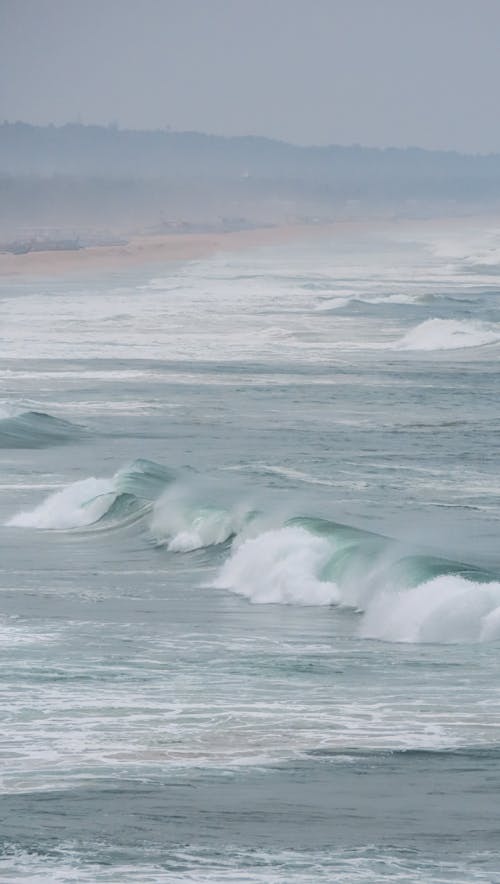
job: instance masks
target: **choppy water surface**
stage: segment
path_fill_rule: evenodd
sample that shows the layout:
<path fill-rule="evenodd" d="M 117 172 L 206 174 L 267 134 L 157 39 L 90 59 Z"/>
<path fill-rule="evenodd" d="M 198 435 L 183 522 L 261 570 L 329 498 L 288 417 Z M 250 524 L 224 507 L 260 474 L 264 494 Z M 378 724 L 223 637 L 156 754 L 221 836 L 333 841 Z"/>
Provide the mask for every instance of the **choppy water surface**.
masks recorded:
<path fill-rule="evenodd" d="M 427 233 L 343 235 L 320 241 L 84 280 L 3 281 L 1 289 L 0 444 L 2 462 L 0 603 L 2 802 L 2 881 L 202 882 L 489 882 L 500 881 L 500 588 L 498 447 L 500 386 L 500 232 L 471 226 Z"/>

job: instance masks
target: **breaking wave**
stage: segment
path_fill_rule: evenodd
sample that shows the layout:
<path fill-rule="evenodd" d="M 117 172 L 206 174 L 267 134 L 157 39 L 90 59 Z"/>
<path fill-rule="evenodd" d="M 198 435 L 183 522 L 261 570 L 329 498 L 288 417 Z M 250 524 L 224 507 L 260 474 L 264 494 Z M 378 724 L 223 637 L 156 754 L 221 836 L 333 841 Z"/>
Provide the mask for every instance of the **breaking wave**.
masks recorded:
<path fill-rule="evenodd" d="M 50 495 L 34 509 L 16 514 L 6 524 L 10 526 L 58 530 L 76 529 L 91 526 L 108 527 L 126 524 L 137 520 L 152 510 L 153 502 L 174 478 L 173 472 L 150 460 L 138 459 L 124 469 L 120 470 L 111 478 L 96 478 L 92 477 L 78 481 Z"/>
<path fill-rule="evenodd" d="M 347 526 L 321 520 L 300 518 L 292 520 L 285 525 L 236 544 L 229 559 L 223 565 L 213 585 L 240 594 L 257 604 L 336 605 L 356 611 L 360 615 L 357 630 L 362 637 L 399 642 L 472 642 L 500 640 L 500 580 L 476 567 L 417 553 L 396 541 Z"/>
<path fill-rule="evenodd" d="M 0 448 L 16 448 L 31 449 L 66 443 L 76 440 L 84 434 L 84 428 L 42 412 L 18 409 L 13 406 L 0 405 Z"/>
<path fill-rule="evenodd" d="M 173 488 L 165 493 L 155 504 L 150 525 L 150 532 L 158 545 L 164 545 L 172 552 L 187 552 L 207 547 L 220 545 L 243 532 L 258 515 L 248 506 L 241 503 L 225 507 L 200 502 L 200 496 L 196 489 L 189 486 L 181 485 Z"/>
<path fill-rule="evenodd" d="M 191 482 L 189 473 L 179 474 L 151 460 L 138 459 L 108 478 L 88 478 L 76 482 L 50 495 L 33 510 L 16 514 L 6 524 L 12 527 L 36 528 L 41 530 L 102 529 L 116 528 L 146 520 L 149 533 L 157 545 L 167 547 L 170 551 L 183 552 L 221 544 L 242 531 L 256 515 L 250 508 L 240 503 L 227 507 L 214 505 L 205 501 L 203 488 Z"/>
<path fill-rule="evenodd" d="M 207 502 L 214 489 L 200 476 L 185 472 L 179 474 L 152 461 L 138 459 L 109 478 L 86 478 L 50 495 L 32 511 L 17 514 L 6 524 L 25 528 L 92 531 L 121 527 L 142 521 L 154 543 L 176 554 L 230 543 L 227 557 L 211 585 L 243 596 L 253 603 L 316 606 L 337 606 L 357 613 L 356 631 L 362 637 L 397 642 L 476 642 L 500 640 L 500 577 L 478 567 L 422 553 L 399 541 L 328 520 L 304 517 L 284 518 L 262 513 L 241 501 L 224 505 Z"/>
<path fill-rule="evenodd" d="M 457 349 L 482 346 L 500 341 L 500 326 L 476 320 L 449 320 L 433 318 L 423 322 L 412 329 L 398 342 L 394 345 L 394 349 L 426 351 Z"/>

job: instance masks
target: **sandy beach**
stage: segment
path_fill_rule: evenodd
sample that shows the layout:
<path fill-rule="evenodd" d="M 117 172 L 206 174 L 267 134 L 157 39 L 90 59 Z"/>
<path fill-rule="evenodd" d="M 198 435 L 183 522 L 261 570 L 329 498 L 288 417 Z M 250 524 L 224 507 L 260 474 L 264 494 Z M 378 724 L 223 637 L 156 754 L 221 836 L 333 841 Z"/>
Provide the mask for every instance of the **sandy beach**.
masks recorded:
<path fill-rule="evenodd" d="M 220 251 L 238 251 L 243 249 L 283 243 L 325 235 L 350 223 L 339 222 L 331 225 L 296 225 L 260 228 L 223 233 L 171 234 L 132 236 L 126 244 L 95 246 L 72 250 L 58 250 L 34 251 L 19 255 L 8 253 L 0 254 L 0 277 L 17 276 L 55 276 L 71 274 L 83 274 L 96 271 L 112 271 L 122 268 L 202 258 Z"/>
<path fill-rule="evenodd" d="M 168 262 L 200 259 L 219 252 L 235 252 L 249 249 L 324 238 L 337 234 L 365 234 L 369 231 L 398 231 L 407 234 L 443 228 L 449 231 L 479 225 L 486 228 L 499 227 L 500 219 L 495 216 L 479 217 L 437 217 L 426 219 L 394 218 L 373 218 L 365 220 L 340 220 L 335 222 L 318 224 L 299 224 L 263 227 L 229 232 L 212 232 L 183 234 L 171 233 L 151 235 L 133 235 L 123 244 L 92 246 L 79 249 L 34 251 L 23 254 L 0 253 L 0 278 L 41 276 L 52 277 L 117 271 L 126 267 L 137 267 L 162 264 Z"/>

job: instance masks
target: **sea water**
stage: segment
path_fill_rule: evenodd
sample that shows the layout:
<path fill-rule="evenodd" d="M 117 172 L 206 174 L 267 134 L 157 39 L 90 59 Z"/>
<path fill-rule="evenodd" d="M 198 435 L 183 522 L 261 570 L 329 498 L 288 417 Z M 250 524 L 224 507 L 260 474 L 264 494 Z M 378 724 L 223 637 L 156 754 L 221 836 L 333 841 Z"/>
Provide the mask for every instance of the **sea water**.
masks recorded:
<path fill-rule="evenodd" d="M 338 233 L 288 245 L 82 278 L 3 280 L 1 287 L 0 425 L 1 485 L 0 643 L 2 688 L 1 738 L 2 772 L 0 877 L 6 882 L 446 882 L 500 882 L 500 520 L 498 450 L 500 383 L 500 231 L 471 223 L 444 230 L 439 225 Z"/>

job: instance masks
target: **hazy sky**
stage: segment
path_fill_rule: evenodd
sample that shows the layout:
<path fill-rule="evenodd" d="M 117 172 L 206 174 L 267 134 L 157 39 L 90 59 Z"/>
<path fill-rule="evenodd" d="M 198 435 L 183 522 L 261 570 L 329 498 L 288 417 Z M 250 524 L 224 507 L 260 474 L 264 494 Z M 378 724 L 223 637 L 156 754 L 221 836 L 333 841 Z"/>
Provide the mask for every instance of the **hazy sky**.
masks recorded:
<path fill-rule="evenodd" d="M 76 121 L 104 123 L 115 121 L 122 127 L 191 129 L 227 134 L 260 134 L 301 143 L 329 143 L 433 147 L 485 152 L 500 151 L 500 0 L 0 0 L 0 118 L 40 123 Z"/>

